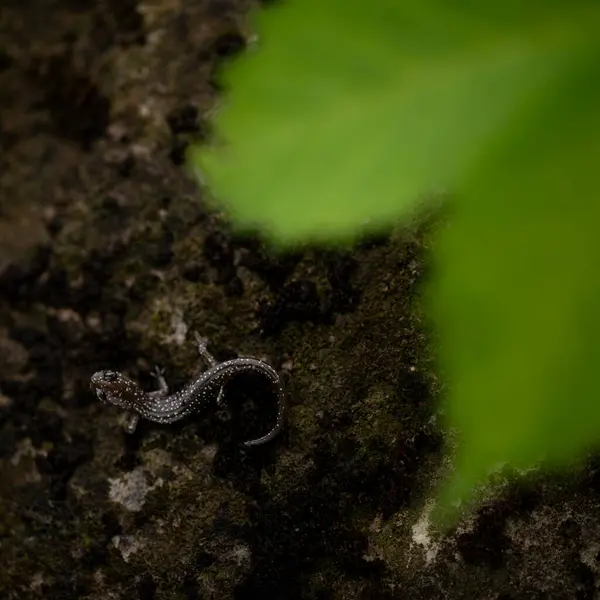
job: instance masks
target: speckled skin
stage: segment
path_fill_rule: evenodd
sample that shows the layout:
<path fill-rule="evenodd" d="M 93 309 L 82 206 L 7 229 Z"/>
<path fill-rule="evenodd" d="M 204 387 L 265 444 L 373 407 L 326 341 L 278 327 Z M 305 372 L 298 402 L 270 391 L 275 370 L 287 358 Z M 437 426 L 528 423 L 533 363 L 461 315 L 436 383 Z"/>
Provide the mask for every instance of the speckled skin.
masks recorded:
<path fill-rule="evenodd" d="M 168 389 L 161 372 L 157 369 L 156 376 L 159 383 L 159 390 L 152 392 L 144 392 L 139 385 L 116 371 L 106 370 L 96 372 L 91 378 L 91 385 L 102 402 L 123 408 L 129 412 L 126 429 L 130 434 L 134 431 L 140 418 L 160 423 L 172 423 L 181 419 L 202 408 L 215 396 L 215 392 L 219 389 L 219 402 L 222 395 L 222 388 L 229 378 L 241 373 L 252 372 L 266 375 L 275 389 L 278 397 L 278 414 L 276 424 L 268 434 L 257 439 L 245 442 L 245 446 L 254 446 L 263 444 L 273 439 L 283 427 L 286 411 L 285 392 L 280 378 L 276 371 L 265 362 L 252 358 L 238 358 L 220 363 L 213 360 L 208 361 L 211 367 L 179 391 L 168 395 Z"/>

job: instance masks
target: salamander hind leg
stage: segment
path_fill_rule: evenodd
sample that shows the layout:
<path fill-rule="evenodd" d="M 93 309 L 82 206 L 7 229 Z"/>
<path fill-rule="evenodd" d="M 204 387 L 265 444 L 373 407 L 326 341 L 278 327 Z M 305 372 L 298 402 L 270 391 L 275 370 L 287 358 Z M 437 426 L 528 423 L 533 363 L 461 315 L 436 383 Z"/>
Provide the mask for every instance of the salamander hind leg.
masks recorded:
<path fill-rule="evenodd" d="M 214 367 L 219 363 L 207 349 L 207 339 L 202 337 L 198 332 L 194 332 L 193 334 L 198 353 L 210 369 Z M 217 403 L 220 407 L 224 405 L 224 393 L 225 387 L 224 385 L 220 387 L 217 397 Z"/>
<path fill-rule="evenodd" d="M 152 391 L 147 394 L 152 398 L 161 398 L 167 396 L 169 391 L 168 385 L 164 377 L 165 369 L 155 366 L 154 370 L 149 374 L 156 379 L 158 384 L 158 390 Z"/>

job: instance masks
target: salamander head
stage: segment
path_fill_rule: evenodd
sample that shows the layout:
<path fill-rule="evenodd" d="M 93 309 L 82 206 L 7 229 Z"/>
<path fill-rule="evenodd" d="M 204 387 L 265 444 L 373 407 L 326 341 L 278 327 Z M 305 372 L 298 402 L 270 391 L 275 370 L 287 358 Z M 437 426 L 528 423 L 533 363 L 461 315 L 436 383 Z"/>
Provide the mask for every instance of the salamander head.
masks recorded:
<path fill-rule="evenodd" d="M 135 410 L 137 405 L 143 403 L 144 393 L 138 385 L 118 372 L 110 370 L 103 370 L 93 374 L 90 381 L 91 388 L 95 391 L 96 395 L 101 402 L 130 410 Z"/>

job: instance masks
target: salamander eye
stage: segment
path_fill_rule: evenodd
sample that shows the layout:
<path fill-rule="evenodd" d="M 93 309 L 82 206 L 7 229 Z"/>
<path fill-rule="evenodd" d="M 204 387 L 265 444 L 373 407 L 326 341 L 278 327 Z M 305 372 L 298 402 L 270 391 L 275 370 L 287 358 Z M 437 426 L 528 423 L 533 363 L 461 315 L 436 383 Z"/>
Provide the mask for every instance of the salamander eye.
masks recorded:
<path fill-rule="evenodd" d="M 113 382 L 117 380 L 118 376 L 118 374 L 114 371 L 109 370 L 105 370 L 103 373 L 103 377 L 106 381 L 111 382 Z"/>

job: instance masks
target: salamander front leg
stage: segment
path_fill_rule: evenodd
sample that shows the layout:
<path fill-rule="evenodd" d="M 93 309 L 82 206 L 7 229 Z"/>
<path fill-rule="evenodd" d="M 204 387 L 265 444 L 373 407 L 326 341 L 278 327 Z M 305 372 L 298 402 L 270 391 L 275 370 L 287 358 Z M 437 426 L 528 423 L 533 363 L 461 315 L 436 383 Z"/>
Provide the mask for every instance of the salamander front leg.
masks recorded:
<path fill-rule="evenodd" d="M 157 380 L 158 386 L 157 390 L 147 393 L 147 396 L 154 399 L 164 397 L 168 395 L 168 386 L 164 377 L 165 369 L 155 366 L 153 371 L 149 374 Z M 130 434 L 134 433 L 140 419 L 140 415 L 132 411 L 128 411 L 125 418 L 124 427 L 125 431 Z"/>
<path fill-rule="evenodd" d="M 137 413 L 133 412 L 127 412 L 124 423 L 124 427 L 125 431 L 129 434 L 134 434 L 135 430 L 140 419 L 140 417 Z"/>

